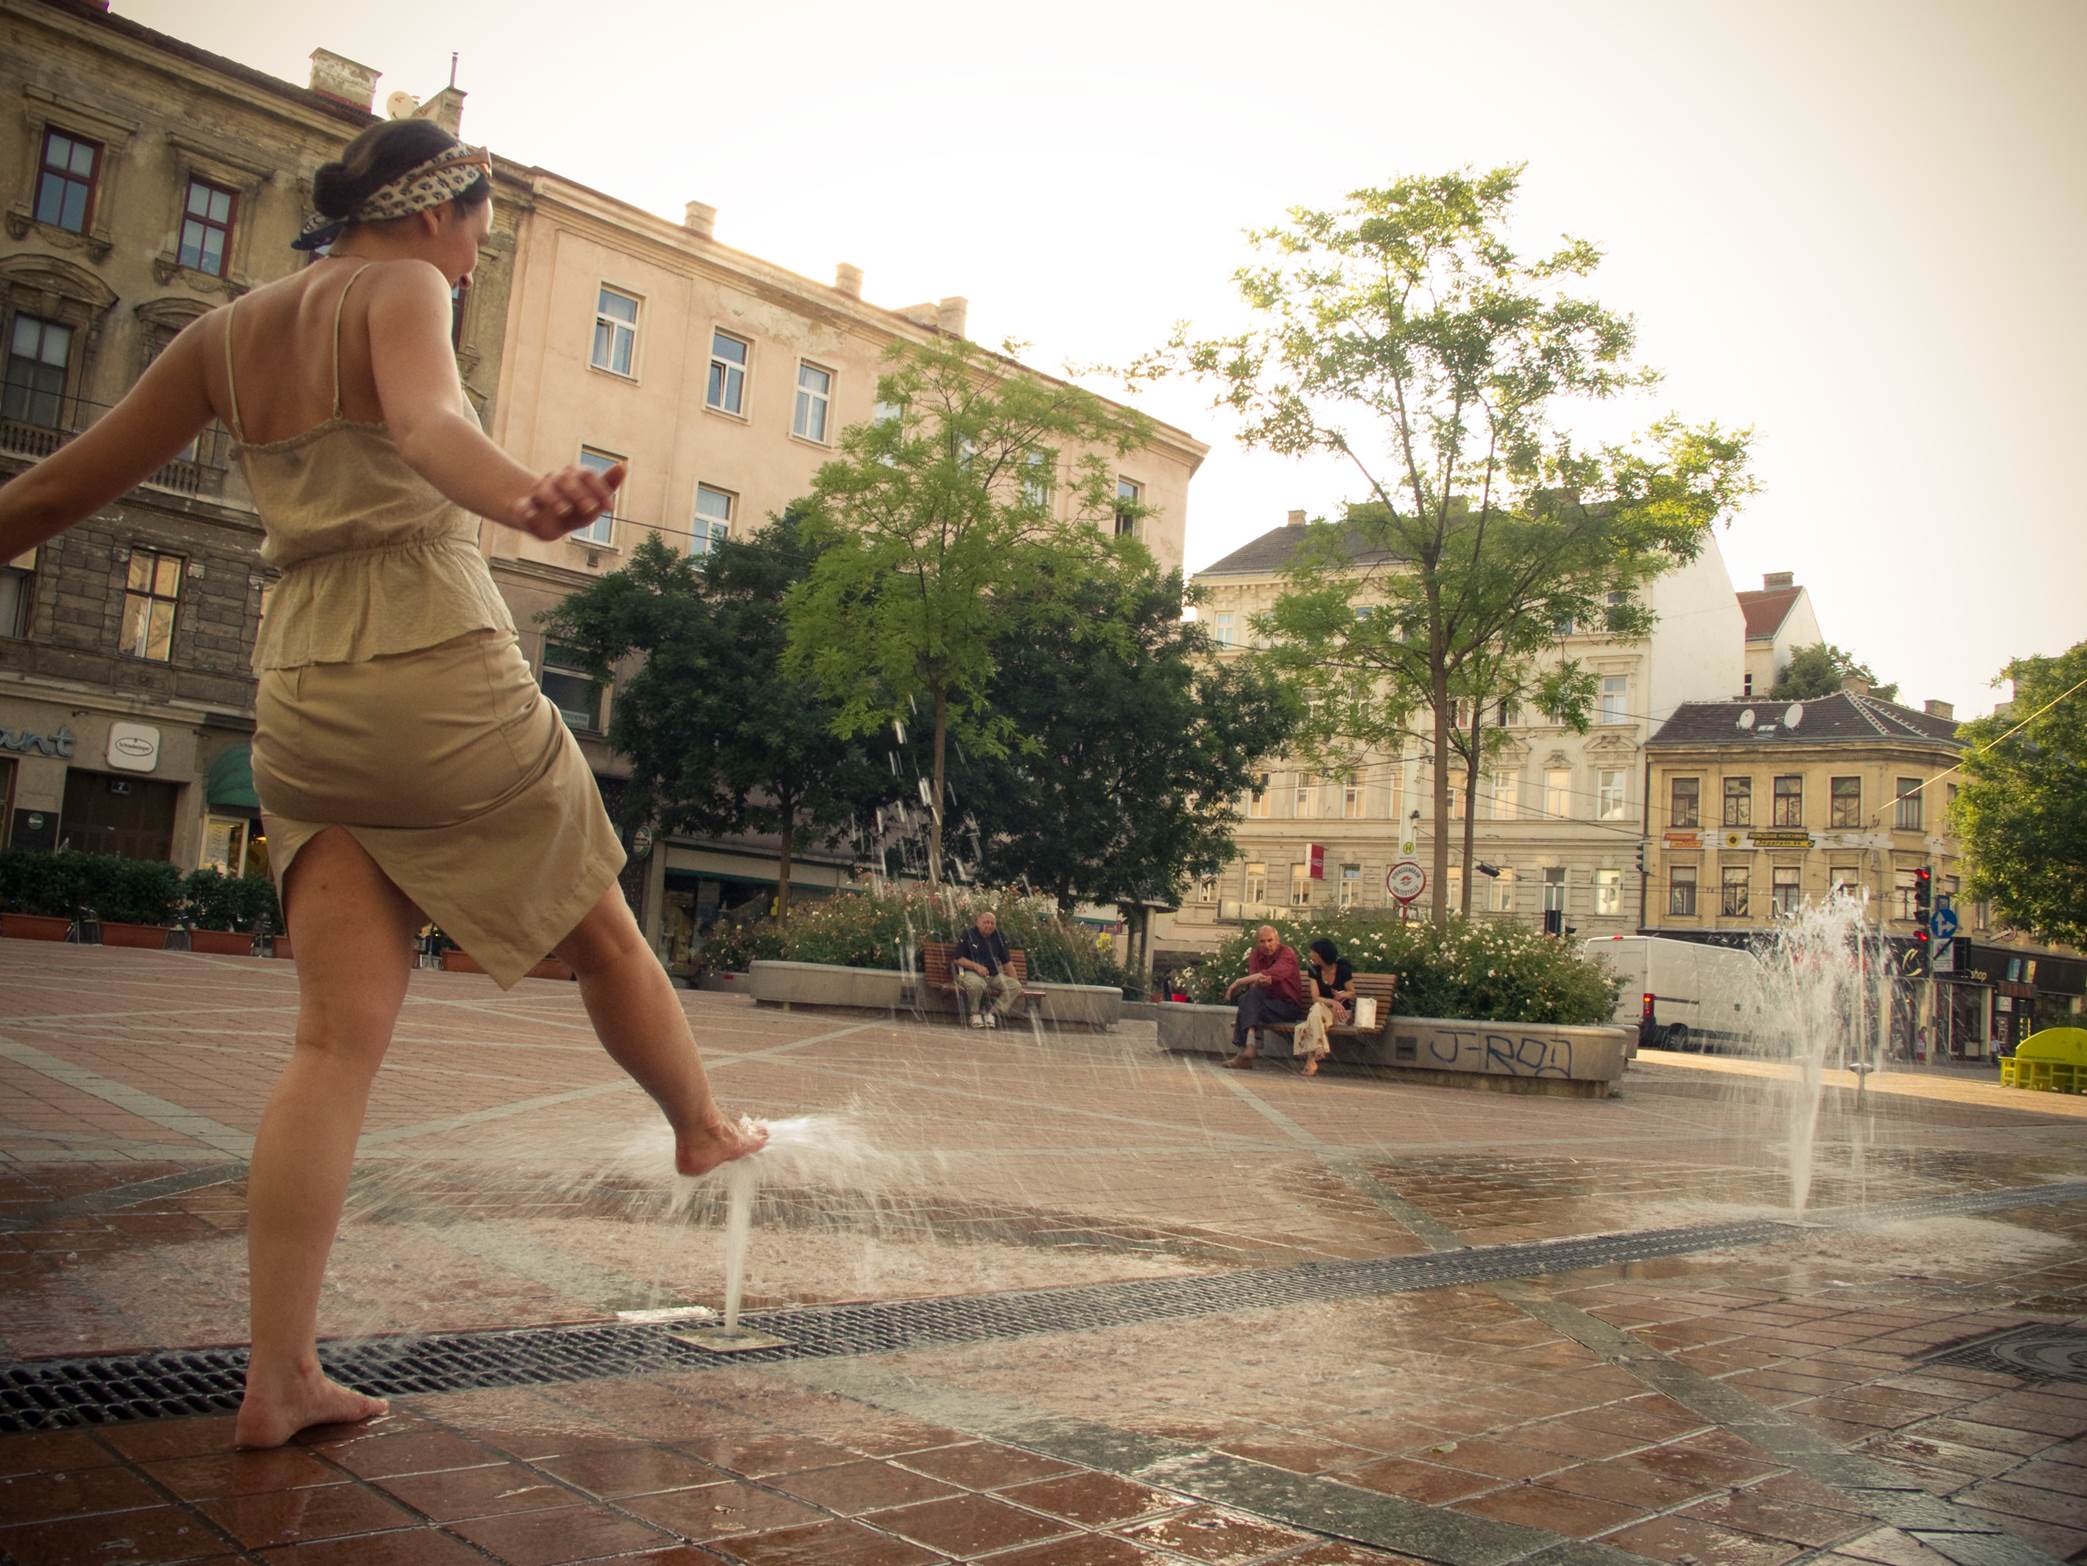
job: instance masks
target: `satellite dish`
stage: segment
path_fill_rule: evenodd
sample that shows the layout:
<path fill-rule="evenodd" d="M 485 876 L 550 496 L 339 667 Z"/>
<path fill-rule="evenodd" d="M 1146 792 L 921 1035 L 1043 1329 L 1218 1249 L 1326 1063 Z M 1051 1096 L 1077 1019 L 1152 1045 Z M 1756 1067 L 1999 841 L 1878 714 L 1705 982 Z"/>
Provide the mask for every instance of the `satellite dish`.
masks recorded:
<path fill-rule="evenodd" d="M 1741 712 L 1736 720 L 1737 727 L 1743 731 L 1750 731 L 1754 726 L 1757 717 L 1753 708 L 1749 707 Z"/>
<path fill-rule="evenodd" d="M 1804 714 L 1804 709 L 1801 703 L 1792 703 L 1786 710 L 1783 716 L 1783 726 L 1792 730 L 1798 727 Z"/>
<path fill-rule="evenodd" d="M 390 119 L 404 119 L 413 117 L 420 107 L 419 102 L 411 93 L 402 90 L 391 93 L 387 100 L 387 112 Z"/>

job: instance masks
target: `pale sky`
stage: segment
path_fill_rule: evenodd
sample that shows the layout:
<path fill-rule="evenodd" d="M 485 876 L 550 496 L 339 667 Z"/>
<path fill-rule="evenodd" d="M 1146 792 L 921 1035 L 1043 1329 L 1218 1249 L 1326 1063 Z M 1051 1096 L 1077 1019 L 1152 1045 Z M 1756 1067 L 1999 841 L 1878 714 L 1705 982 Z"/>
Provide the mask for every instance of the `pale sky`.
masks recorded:
<path fill-rule="evenodd" d="M 1762 493 L 1718 539 L 1737 588 L 1788 569 L 1809 589 L 1826 636 L 1902 684 L 1902 700 L 1952 700 L 1960 718 L 1990 709 L 2001 664 L 2087 639 L 2087 508 L 2075 459 L 2087 413 L 2087 11 L 2078 0 L 1877 3 L 1509 0 L 1051 3 L 755 4 L 426 0 L 115 0 L 115 12 L 301 84 L 316 46 L 382 70 L 377 94 L 434 92 L 459 52 L 467 137 L 676 219 L 690 198 L 717 206 L 719 240 L 825 282 L 843 259 L 865 269 L 865 298 L 888 307 L 963 294 L 974 340 L 1023 339 L 1038 368 L 1125 363 L 1184 318 L 1212 331 L 1234 325 L 1242 230 L 1402 175 L 1527 162 L 1517 229 L 1531 250 L 1568 231 L 1606 251 L 1590 292 L 1639 320 L 1641 358 L 1667 375 L 1628 423 L 1666 412 L 1755 429 Z M 1187 564 L 1204 566 L 1301 508 L 1326 515 L 1357 490 L 1345 472 L 1240 449 L 1204 394 L 1184 383 L 1135 399 L 1214 448 L 1190 490 Z"/>

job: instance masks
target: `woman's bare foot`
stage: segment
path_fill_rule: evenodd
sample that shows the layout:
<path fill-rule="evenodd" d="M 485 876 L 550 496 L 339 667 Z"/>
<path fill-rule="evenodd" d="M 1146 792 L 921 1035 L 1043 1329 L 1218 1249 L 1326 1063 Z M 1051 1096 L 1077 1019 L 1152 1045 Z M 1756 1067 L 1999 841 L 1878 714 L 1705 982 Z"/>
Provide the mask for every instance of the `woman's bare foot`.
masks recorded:
<path fill-rule="evenodd" d="M 1302 1071 L 1302 1075 L 1307 1078 L 1317 1076 L 1320 1062 L 1317 1056 L 1308 1059 Z"/>
<path fill-rule="evenodd" d="M 282 1445 L 303 1429 L 321 1425 L 356 1423 L 388 1412 L 387 1400 L 359 1393 L 332 1380 L 315 1366 L 282 1382 L 267 1376 L 249 1375 L 244 1398 L 235 1422 L 235 1445 L 244 1448 L 274 1448 Z"/>
<path fill-rule="evenodd" d="M 677 1135 L 675 1160 L 678 1173 L 690 1177 L 701 1175 L 723 1164 L 759 1151 L 769 1140 L 768 1126 L 744 1117 L 734 1124 L 717 1117 L 690 1133 Z"/>
<path fill-rule="evenodd" d="M 1226 1069 L 1250 1070 L 1255 1067 L 1256 1055 L 1254 1051 L 1249 1050 L 1240 1053 L 1221 1063 Z"/>

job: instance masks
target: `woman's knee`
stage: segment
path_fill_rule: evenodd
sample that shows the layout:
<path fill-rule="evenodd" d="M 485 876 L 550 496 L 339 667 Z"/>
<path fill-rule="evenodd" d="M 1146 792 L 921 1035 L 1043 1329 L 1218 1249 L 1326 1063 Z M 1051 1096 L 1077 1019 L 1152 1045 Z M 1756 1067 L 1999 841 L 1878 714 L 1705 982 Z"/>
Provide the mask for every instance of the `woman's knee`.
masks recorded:
<path fill-rule="evenodd" d="M 556 955 L 571 967 L 581 980 L 632 959 L 654 957 L 618 887 L 612 885 L 572 932 L 555 949 Z"/>

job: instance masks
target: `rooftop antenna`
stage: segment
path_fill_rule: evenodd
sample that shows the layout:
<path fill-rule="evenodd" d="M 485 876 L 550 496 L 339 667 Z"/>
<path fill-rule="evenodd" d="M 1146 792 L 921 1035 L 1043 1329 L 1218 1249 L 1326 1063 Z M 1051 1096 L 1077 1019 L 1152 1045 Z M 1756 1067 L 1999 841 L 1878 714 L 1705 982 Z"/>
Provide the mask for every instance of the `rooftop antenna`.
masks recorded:
<path fill-rule="evenodd" d="M 458 53 L 453 50 L 451 58 L 451 66 L 450 77 L 448 85 L 453 90 L 456 85 L 456 77 L 458 62 Z"/>

